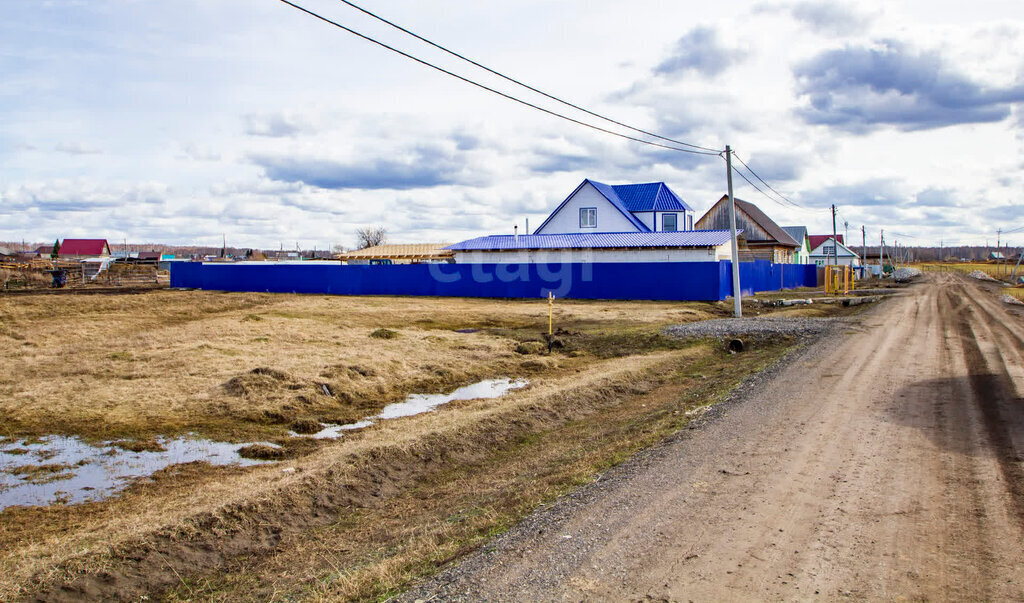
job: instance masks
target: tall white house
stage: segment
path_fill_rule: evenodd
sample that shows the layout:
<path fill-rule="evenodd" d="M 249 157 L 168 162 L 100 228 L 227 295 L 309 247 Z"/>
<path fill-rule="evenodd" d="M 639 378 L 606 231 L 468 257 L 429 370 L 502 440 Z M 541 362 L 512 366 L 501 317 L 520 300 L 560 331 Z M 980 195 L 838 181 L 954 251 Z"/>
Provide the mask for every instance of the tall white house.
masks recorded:
<path fill-rule="evenodd" d="M 619 185 L 609 185 L 586 179 L 566 198 L 532 234 L 563 234 L 572 233 L 675 232 L 693 229 L 693 209 L 663 182 Z"/>
<path fill-rule="evenodd" d="M 454 253 L 456 263 L 481 264 L 635 262 L 708 262 L 731 258 L 731 238 L 728 230 L 693 230 L 693 209 L 664 183 L 609 185 L 586 179 L 564 200 L 534 232 L 523 235 L 490 235 L 461 242 L 445 248 Z"/>

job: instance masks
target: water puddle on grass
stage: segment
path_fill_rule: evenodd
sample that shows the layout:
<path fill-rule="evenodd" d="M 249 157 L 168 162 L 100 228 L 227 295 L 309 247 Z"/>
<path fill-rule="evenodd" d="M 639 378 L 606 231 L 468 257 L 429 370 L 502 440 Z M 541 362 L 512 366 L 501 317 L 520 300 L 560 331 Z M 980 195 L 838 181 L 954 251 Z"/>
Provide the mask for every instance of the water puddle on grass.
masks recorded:
<path fill-rule="evenodd" d="M 351 424 L 323 424 L 324 429 L 308 436 L 319 439 L 334 439 L 342 436 L 344 432 L 368 427 L 378 421 L 410 416 L 432 411 L 437 407 L 452 401 L 492 398 L 500 397 L 509 391 L 527 386 L 528 381 L 524 380 L 503 378 L 486 380 L 459 388 L 447 394 L 413 394 L 407 397 L 405 401 L 385 406 L 380 413 Z M 294 437 L 303 435 L 291 432 Z"/>
<path fill-rule="evenodd" d="M 257 465 L 268 461 L 241 458 L 237 450 L 247 444 L 235 444 L 199 439 L 178 438 L 174 439 L 156 438 L 162 450 L 125 451 L 109 441 L 93 446 L 76 437 L 48 436 L 29 440 L 0 438 L 0 511 L 12 505 L 46 505 L 60 503 L 76 503 L 103 499 L 127 487 L 133 479 L 148 476 L 171 465 L 202 461 L 215 465 Z"/>
<path fill-rule="evenodd" d="M 0 511 L 10 506 L 63 504 L 102 500 L 124 489 L 135 479 L 149 476 L 158 471 L 173 465 L 201 461 L 216 465 L 250 466 L 276 461 L 242 458 L 238 450 L 253 443 L 236 444 L 193 438 L 157 438 L 154 450 L 128 450 L 118 447 L 115 442 L 105 442 L 95 445 L 89 444 L 76 437 L 53 435 L 34 439 L 19 439 L 0 437 Z M 412 394 L 405 401 L 384 407 L 380 413 L 351 424 L 322 424 L 322 430 L 308 437 L 292 432 L 291 436 L 324 439 L 340 438 L 345 432 L 368 427 L 378 421 L 410 416 L 432 411 L 439 406 L 455 400 L 467 400 L 500 397 L 509 391 L 526 386 L 528 381 L 504 378 L 483 381 L 459 388 L 447 394 Z M 276 448 L 275 444 L 260 443 Z"/>

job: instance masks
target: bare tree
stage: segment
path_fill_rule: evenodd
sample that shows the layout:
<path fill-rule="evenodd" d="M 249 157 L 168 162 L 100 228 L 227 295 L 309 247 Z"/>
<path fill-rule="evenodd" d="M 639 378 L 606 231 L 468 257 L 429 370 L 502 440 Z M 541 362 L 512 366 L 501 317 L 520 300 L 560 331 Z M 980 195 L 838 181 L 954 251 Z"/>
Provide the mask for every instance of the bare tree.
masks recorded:
<path fill-rule="evenodd" d="M 362 249 L 379 245 L 385 243 L 387 239 L 387 233 L 385 228 L 381 226 L 370 226 L 372 227 L 361 228 L 356 230 L 357 244 L 357 248 Z"/>

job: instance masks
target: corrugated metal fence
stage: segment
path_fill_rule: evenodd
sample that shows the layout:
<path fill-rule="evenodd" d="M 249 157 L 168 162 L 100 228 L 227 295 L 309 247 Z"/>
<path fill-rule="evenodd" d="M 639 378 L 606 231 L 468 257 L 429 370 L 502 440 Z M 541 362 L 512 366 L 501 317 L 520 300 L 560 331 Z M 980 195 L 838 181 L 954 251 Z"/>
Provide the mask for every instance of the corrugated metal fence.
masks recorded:
<path fill-rule="evenodd" d="M 483 264 L 426 264 L 381 266 L 325 264 L 227 263 L 182 262 L 171 265 L 171 287 L 213 290 L 352 295 L 403 295 L 514 298 L 545 298 L 549 291 L 559 298 L 595 299 L 699 300 L 721 300 L 732 294 L 730 261 L 716 262 L 648 263 Z M 772 264 L 766 261 L 740 262 L 741 286 L 744 293 L 817 285 L 817 277 L 814 265 Z"/>

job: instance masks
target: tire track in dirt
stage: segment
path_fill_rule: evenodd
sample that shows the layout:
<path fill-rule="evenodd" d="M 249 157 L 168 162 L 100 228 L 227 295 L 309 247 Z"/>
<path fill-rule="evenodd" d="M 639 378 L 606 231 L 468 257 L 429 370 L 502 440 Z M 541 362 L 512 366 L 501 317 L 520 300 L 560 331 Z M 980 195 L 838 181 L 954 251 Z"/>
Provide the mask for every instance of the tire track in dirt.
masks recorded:
<path fill-rule="evenodd" d="M 982 414 L 986 431 L 1008 493 L 1008 502 L 1020 527 L 1024 527 L 1024 464 L 1014 445 L 1009 426 L 1022 424 L 1018 419 L 1015 423 L 1009 415 L 1020 415 L 1019 409 L 1024 401 L 1016 396 L 1014 385 L 1007 371 L 1005 359 L 997 346 L 986 355 L 978 341 L 990 340 L 992 331 L 996 330 L 1013 335 L 1006 327 L 998 324 L 996 329 L 987 328 L 992 322 L 981 323 L 986 319 L 991 319 L 991 314 L 983 311 L 984 317 L 979 317 L 973 306 L 960 316 L 956 323 L 959 333 L 974 395 Z"/>

